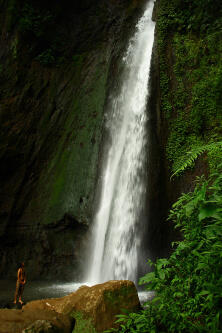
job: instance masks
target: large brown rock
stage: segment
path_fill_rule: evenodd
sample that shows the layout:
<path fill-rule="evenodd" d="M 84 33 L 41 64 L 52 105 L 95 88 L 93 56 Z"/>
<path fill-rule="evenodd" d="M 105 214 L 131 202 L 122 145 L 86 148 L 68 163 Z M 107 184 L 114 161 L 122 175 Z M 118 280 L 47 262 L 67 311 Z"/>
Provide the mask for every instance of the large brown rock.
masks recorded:
<path fill-rule="evenodd" d="M 36 307 L 34 306 L 27 309 L 18 310 L 14 310 L 4 309 L 0 310 L 0 333 L 19 333 L 23 332 L 28 333 L 39 333 L 37 332 L 46 333 L 70 333 L 74 325 L 74 319 L 67 315 L 64 315 L 55 311 L 44 303 L 43 302 L 41 307 Z M 41 326 L 41 329 L 38 327 Z"/>
<path fill-rule="evenodd" d="M 90 321 L 92 326 L 87 332 L 93 332 L 92 327 L 96 329 L 97 332 L 102 332 L 107 329 L 113 327 L 116 319 L 115 315 L 122 313 L 122 310 L 136 311 L 140 308 L 140 304 L 136 288 L 132 281 L 124 280 L 113 280 L 105 283 L 96 285 L 92 287 L 84 286 L 80 287 L 76 292 L 64 297 L 61 299 L 52 299 L 47 301 L 57 312 L 65 314 L 73 314 L 76 320 L 76 325 L 75 332 L 83 332 L 84 325 L 89 325 Z M 83 323 L 84 319 L 86 323 Z"/>
<path fill-rule="evenodd" d="M 136 311 L 140 308 L 140 304 L 136 288 L 133 282 L 126 280 L 120 280 L 116 281 L 109 281 L 105 283 L 96 285 L 91 287 L 85 286 L 80 287 L 76 292 L 62 298 L 48 299 L 33 301 L 25 305 L 22 310 L 0 310 L 0 333 L 17 333 L 21 332 L 28 333 L 36 333 L 40 332 L 45 333 L 69 332 L 71 333 L 74 325 L 74 316 L 75 320 L 75 326 L 74 333 L 90 333 L 101 332 L 115 326 L 116 315 L 121 313 L 126 310 L 131 311 Z"/>

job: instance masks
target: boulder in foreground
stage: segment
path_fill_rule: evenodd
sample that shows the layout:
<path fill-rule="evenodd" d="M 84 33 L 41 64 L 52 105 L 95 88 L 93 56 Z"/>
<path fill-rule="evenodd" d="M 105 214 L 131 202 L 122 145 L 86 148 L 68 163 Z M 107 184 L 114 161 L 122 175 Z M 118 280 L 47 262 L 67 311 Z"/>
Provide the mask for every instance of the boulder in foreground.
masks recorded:
<path fill-rule="evenodd" d="M 115 280 L 100 284 L 91 287 L 85 286 L 80 287 L 77 291 L 61 298 L 47 299 L 29 302 L 24 306 L 22 310 L 0 310 L 0 333 L 18 333 L 22 332 L 27 333 L 67 333 L 75 332 L 74 333 L 98 333 L 115 326 L 116 315 L 122 313 L 126 310 L 131 312 L 136 311 L 140 308 L 140 304 L 136 288 L 133 282 L 126 280 Z"/>
<path fill-rule="evenodd" d="M 131 312 L 136 311 L 140 308 L 140 304 L 136 288 L 133 282 L 128 280 L 113 280 L 105 283 L 96 285 L 91 287 L 85 286 L 80 287 L 76 292 L 64 297 L 61 299 L 52 299 L 47 301 L 55 308 L 56 311 L 65 315 L 72 314 L 76 320 L 74 333 L 93 332 L 93 328 L 97 332 L 101 332 L 114 326 L 116 315 L 122 313 L 126 310 Z"/>

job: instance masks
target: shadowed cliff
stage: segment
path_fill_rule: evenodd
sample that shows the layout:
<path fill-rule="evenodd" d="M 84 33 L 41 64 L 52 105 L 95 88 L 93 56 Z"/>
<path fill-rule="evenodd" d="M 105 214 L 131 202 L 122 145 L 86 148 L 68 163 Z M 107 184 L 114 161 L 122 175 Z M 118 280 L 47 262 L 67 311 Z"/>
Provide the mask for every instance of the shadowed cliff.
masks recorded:
<path fill-rule="evenodd" d="M 103 113 L 107 94 L 112 78 L 115 73 L 115 62 L 121 55 L 135 20 L 139 13 L 142 5 L 140 1 L 95 1 L 82 1 L 78 4 L 68 1 L 61 3 L 57 1 L 18 1 L 9 0 L 0 2 L 2 10 L 0 16 L 1 29 L 0 44 L 0 115 L 1 119 L 0 144 L 1 148 L 0 153 L 1 200 L 0 205 L 0 252 L 1 256 L 0 269 L 2 277 L 14 276 L 17 262 L 25 260 L 29 277 L 36 278 L 53 276 L 59 279 L 78 277 L 81 272 L 75 268 L 81 265 L 81 247 L 87 240 L 85 236 L 93 211 L 92 206 L 98 170 L 100 145 L 102 136 Z"/>

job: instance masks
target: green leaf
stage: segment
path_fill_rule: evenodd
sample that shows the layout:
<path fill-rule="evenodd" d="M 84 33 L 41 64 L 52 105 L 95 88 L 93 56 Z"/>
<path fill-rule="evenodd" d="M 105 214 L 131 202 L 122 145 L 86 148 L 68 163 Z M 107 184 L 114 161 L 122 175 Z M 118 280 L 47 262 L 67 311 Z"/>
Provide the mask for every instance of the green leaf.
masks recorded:
<path fill-rule="evenodd" d="M 216 205 L 208 203 L 209 204 L 206 204 L 200 207 L 199 212 L 198 218 L 200 222 L 201 221 L 206 218 L 213 217 L 217 217 L 218 215 L 218 207 Z"/>
<path fill-rule="evenodd" d="M 163 280 L 165 278 L 165 274 L 164 269 L 163 271 L 162 269 L 158 271 L 160 279 Z"/>
<path fill-rule="evenodd" d="M 202 290 L 199 294 L 200 296 L 207 295 L 210 293 L 210 292 L 206 290 Z"/>
<path fill-rule="evenodd" d="M 164 258 L 165 259 L 158 259 L 156 266 L 157 266 L 157 269 L 159 269 L 168 265 L 169 264 L 169 260 Z"/>
<path fill-rule="evenodd" d="M 154 280 L 155 278 L 155 273 L 153 272 L 151 272 L 147 274 L 143 277 L 139 279 L 139 283 L 140 285 L 143 284 L 148 283 Z"/>

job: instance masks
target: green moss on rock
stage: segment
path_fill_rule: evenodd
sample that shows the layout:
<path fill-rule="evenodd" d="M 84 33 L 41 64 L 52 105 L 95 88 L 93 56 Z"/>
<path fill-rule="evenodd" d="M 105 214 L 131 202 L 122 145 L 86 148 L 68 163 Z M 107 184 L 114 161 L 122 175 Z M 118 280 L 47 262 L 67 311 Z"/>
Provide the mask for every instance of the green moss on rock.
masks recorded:
<path fill-rule="evenodd" d="M 128 299 L 135 294 L 135 289 L 132 287 L 127 286 L 122 286 L 119 290 L 107 291 L 104 292 L 104 300 L 108 307 L 116 309 L 115 308 L 116 306 L 122 303 L 124 304 L 124 300 L 127 299 Z M 120 310 L 121 312 L 121 309 Z"/>
<path fill-rule="evenodd" d="M 90 318 L 85 318 L 83 314 L 80 312 L 77 311 L 72 313 L 72 317 L 76 319 L 74 330 L 71 332 L 74 333 L 97 333 L 97 332 L 94 327 Z"/>
<path fill-rule="evenodd" d="M 221 25 L 221 21 L 217 19 L 218 13 L 216 13 L 214 19 L 208 11 L 205 18 L 199 15 L 197 24 L 194 24 L 194 20 L 195 12 L 202 11 L 202 5 L 193 2 L 189 9 L 185 9 L 182 1 L 175 1 L 161 0 L 157 22 L 157 27 L 158 45 L 160 64 L 160 80 L 161 102 L 162 114 L 168 125 L 169 134 L 166 149 L 167 157 L 172 164 L 172 168 L 175 170 L 180 160 L 186 152 L 195 147 L 213 141 L 221 140 L 222 134 L 221 130 L 222 110 L 219 100 L 219 96 L 221 96 L 222 68 L 221 54 L 222 50 L 222 41 L 220 33 L 218 31 L 218 25 Z M 211 159 L 214 156 L 208 155 L 208 162 L 212 165 Z M 210 22 L 206 26 L 206 21 Z"/>

